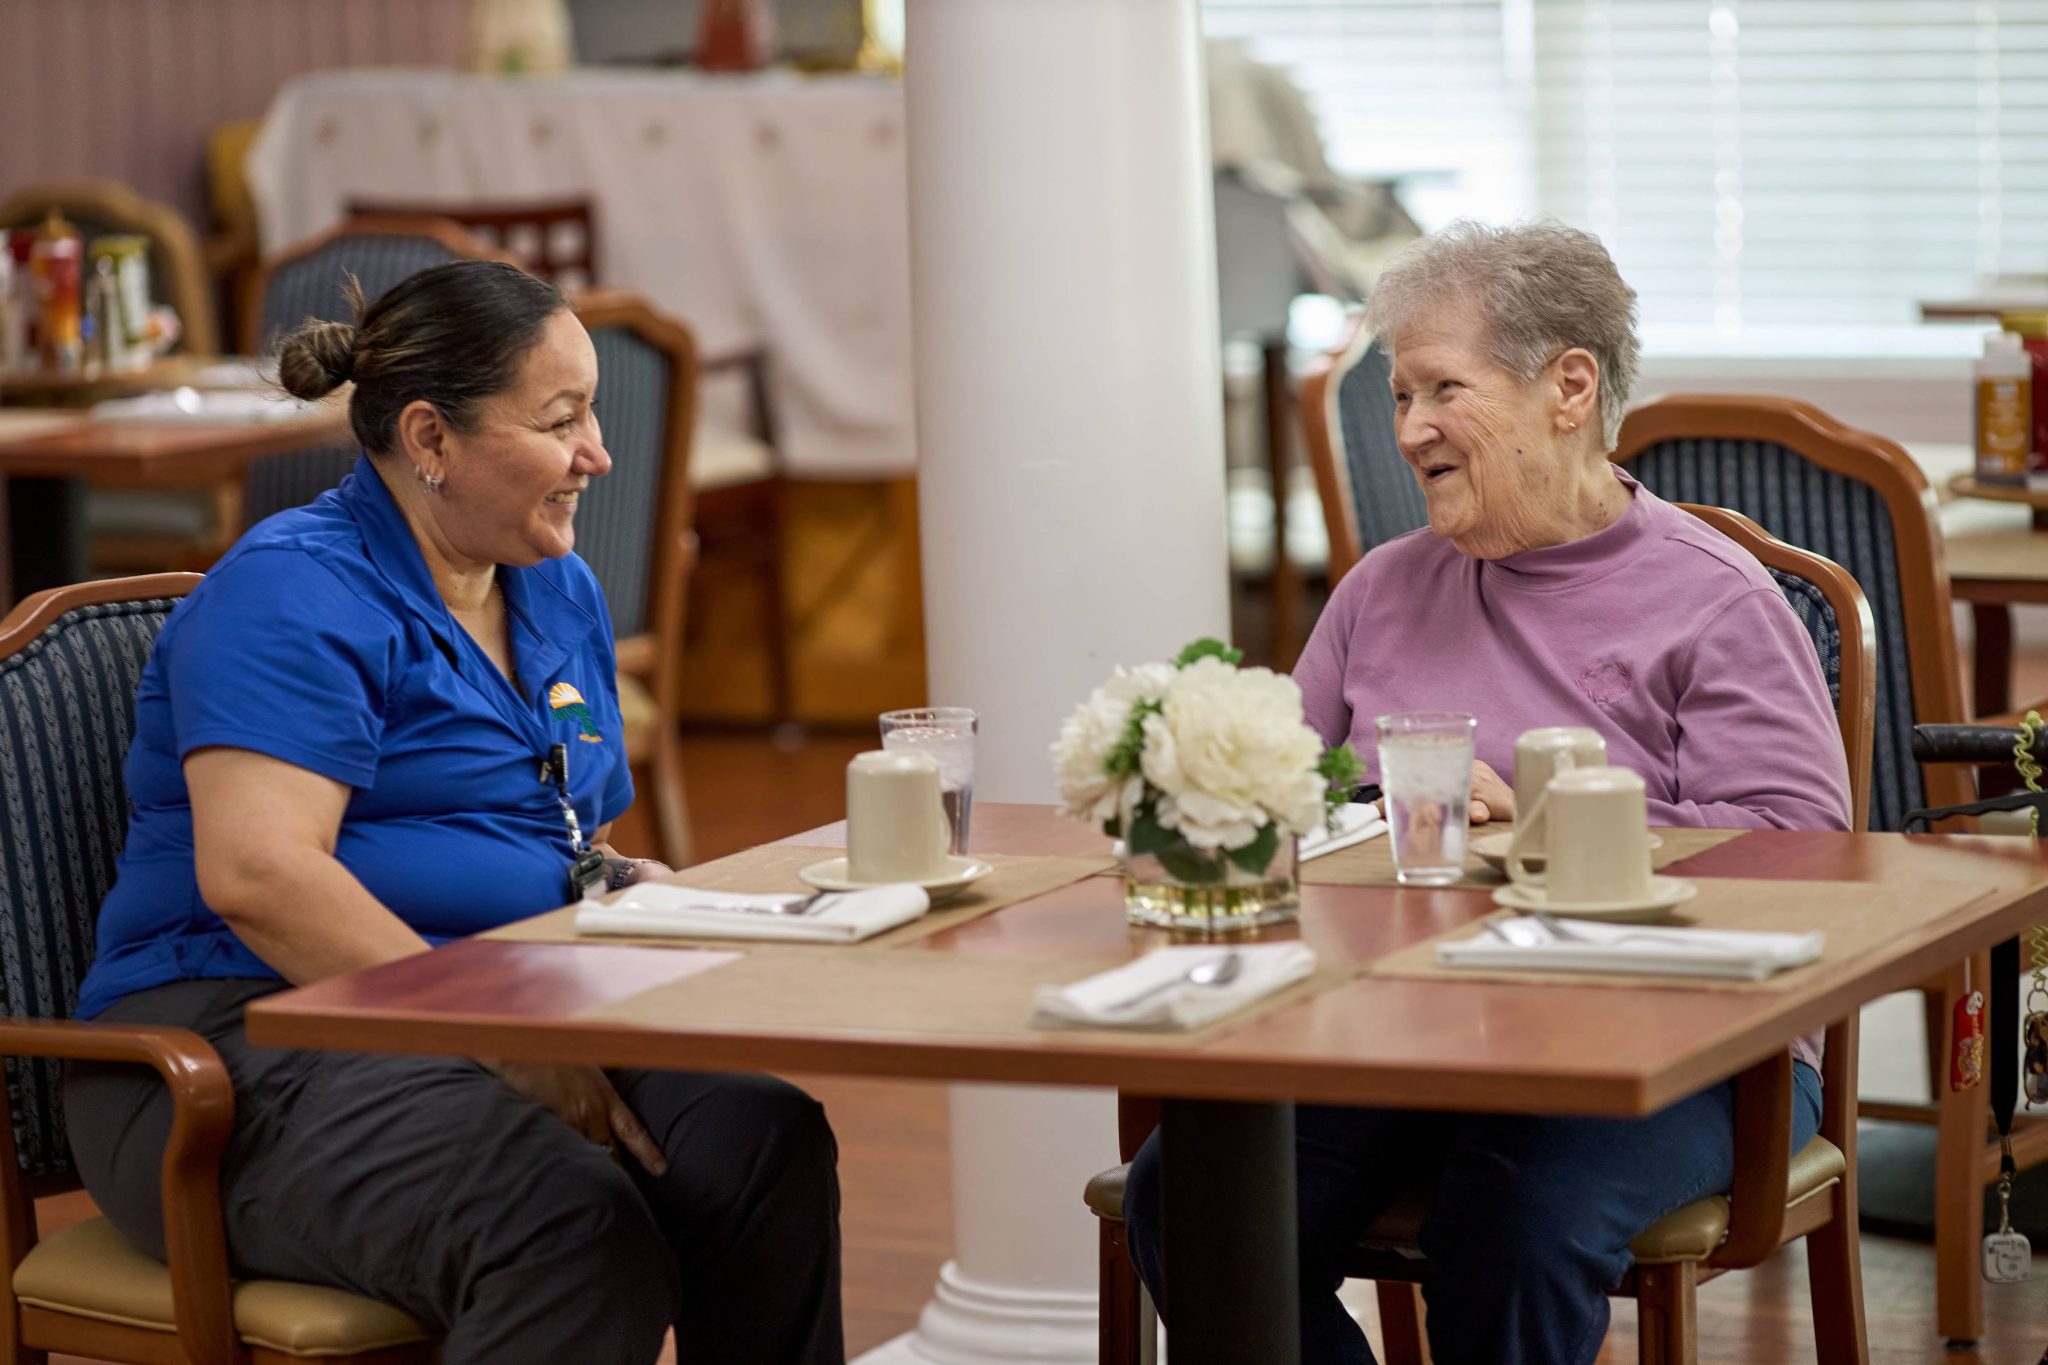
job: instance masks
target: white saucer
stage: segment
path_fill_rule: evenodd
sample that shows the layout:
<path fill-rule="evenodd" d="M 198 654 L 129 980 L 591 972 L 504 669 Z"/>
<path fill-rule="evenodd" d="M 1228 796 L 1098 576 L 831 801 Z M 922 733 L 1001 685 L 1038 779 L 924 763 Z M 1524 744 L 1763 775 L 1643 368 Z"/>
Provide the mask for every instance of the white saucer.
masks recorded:
<path fill-rule="evenodd" d="M 1506 861 L 1513 837 L 1513 830 L 1507 830 L 1471 837 L 1468 842 L 1469 850 L 1496 870 L 1505 872 Z M 1544 856 L 1539 853 L 1527 859 L 1528 866 L 1534 870 L 1542 870 L 1545 864 Z M 1662 847 L 1663 840 L 1653 832 L 1648 835 L 1648 848 L 1653 851 Z"/>
<path fill-rule="evenodd" d="M 823 891 L 858 891 L 885 884 L 915 884 L 925 890 L 930 901 L 935 904 L 957 894 L 993 870 L 992 865 L 984 861 L 963 856 L 949 855 L 946 860 L 946 870 L 937 876 L 909 883 L 883 883 L 854 881 L 847 877 L 848 861 L 844 856 L 828 860 L 802 868 L 797 875 L 808 885 Z"/>
<path fill-rule="evenodd" d="M 1680 878 L 1652 876 L 1649 896 L 1639 901 L 1563 902 L 1551 901 L 1542 889 L 1511 884 L 1497 889 L 1491 894 L 1495 903 L 1516 910 L 1539 911 L 1571 918 L 1629 923 L 1648 923 L 1671 918 L 1667 912 L 1697 895 L 1697 884 Z"/>

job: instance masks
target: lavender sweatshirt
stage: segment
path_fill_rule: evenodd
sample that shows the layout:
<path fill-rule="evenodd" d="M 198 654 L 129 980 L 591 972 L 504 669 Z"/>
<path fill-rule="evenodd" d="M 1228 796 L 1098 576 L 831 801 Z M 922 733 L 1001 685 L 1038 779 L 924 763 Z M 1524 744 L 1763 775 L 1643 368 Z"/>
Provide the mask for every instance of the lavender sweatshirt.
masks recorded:
<path fill-rule="evenodd" d="M 1295 670 L 1309 724 L 1331 745 L 1350 741 L 1377 782 L 1374 717 L 1404 710 L 1454 710 L 1477 716 L 1477 757 L 1511 782 L 1515 739 L 1527 729 L 1553 725 L 1588 726 L 1605 736 L 1609 763 L 1639 772 L 1645 782 L 1651 825 L 1731 828 L 1847 829 L 1851 802 L 1837 719 L 1810 639 L 1763 566 L 1734 543 L 1615 470 L 1634 495 L 1631 507 L 1613 526 L 1578 541 L 1489 561 L 1470 559 L 1427 529 L 1396 538 L 1368 554 L 1337 586 Z M 1794 1054 L 1817 1066 L 1816 1041 L 1803 1039 Z"/>

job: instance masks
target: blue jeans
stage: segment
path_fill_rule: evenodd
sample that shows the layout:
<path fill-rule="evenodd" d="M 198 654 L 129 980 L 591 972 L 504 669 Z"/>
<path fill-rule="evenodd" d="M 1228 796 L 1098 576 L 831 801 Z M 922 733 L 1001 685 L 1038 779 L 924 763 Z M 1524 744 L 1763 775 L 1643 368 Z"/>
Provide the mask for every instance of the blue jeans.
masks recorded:
<path fill-rule="evenodd" d="M 1296 1115 L 1303 1365 L 1373 1365 L 1367 1339 L 1335 1297 L 1346 1253 L 1364 1229 L 1421 1174 L 1434 1185 L 1421 1245 L 1435 1268 L 1426 1289 L 1429 1344 L 1438 1365 L 1515 1361 L 1546 1365 L 1587 1365 L 1598 1355 L 1610 1319 L 1607 1293 L 1630 1267 L 1628 1244 L 1645 1228 L 1676 1208 L 1733 1185 L 1733 1083 L 1724 1083 L 1641 1119 L 1498 1116 L 1301 1106 Z M 1169 1299 L 1162 1275 L 1158 1133 L 1153 1133 L 1130 1168 L 1124 1208 L 1132 1257 L 1157 1303 Z M 1821 1111 L 1821 1080 L 1807 1064 L 1795 1062 L 1791 1149 L 1796 1153 L 1817 1133 Z"/>

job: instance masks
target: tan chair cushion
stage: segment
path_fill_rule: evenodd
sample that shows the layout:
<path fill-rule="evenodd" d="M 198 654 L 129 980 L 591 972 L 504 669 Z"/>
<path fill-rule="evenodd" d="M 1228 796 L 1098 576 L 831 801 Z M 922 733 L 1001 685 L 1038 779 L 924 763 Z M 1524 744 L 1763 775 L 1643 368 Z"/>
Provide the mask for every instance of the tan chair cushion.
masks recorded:
<path fill-rule="evenodd" d="M 12 1285 L 20 1302 L 52 1311 L 168 1333 L 174 1331 L 170 1272 L 161 1264 L 131 1247 L 107 1219 L 92 1217 L 40 1240 L 15 1271 Z M 236 1283 L 232 1303 L 236 1329 L 244 1342 L 290 1355 L 317 1357 L 352 1354 L 432 1339 L 436 1334 L 398 1309 L 336 1289 L 288 1282 L 255 1280 Z"/>
<path fill-rule="evenodd" d="M 1729 1198 L 1719 1194 L 1682 1207 L 1651 1226 L 1630 1244 L 1636 1263 L 1652 1265 L 1704 1260 L 1719 1247 L 1727 1232 L 1730 1209 Z M 1816 1137 L 1791 1159 L 1788 1174 L 1788 1207 L 1797 1205 L 1838 1182 L 1846 1169 L 1844 1154 L 1825 1138 Z"/>
<path fill-rule="evenodd" d="M 1704 1260 L 1717 1249 L 1727 1233 L 1730 1207 L 1727 1195 L 1716 1195 L 1679 1208 L 1647 1229 L 1631 1243 L 1630 1251 L 1640 1265 Z M 1788 1173 L 1788 1207 L 1797 1205 L 1839 1181 L 1846 1168 L 1842 1151 L 1818 1136 L 1792 1158 Z M 1411 1192 L 1396 1200 L 1361 1236 L 1362 1246 L 1412 1255 L 1428 1210 L 1423 1195 Z M 1091 1179 L 1084 1190 L 1084 1202 L 1100 1217 L 1121 1220 L 1127 1165 L 1102 1172 Z"/>
<path fill-rule="evenodd" d="M 659 709 L 647 686 L 636 676 L 620 671 L 615 676 L 619 699 L 622 732 L 629 761 L 651 760 L 654 733 L 659 723 Z"/>

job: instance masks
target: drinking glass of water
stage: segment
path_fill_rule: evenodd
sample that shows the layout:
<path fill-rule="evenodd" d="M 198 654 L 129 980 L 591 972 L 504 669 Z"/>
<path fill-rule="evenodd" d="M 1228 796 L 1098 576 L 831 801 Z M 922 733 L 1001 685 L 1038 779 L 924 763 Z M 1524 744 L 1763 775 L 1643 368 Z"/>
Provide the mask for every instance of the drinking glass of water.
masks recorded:
<path fill-rule="evenodd" d="M 1464 873 L 1477 719 L 1468 714 L 1449 712 L 1402 712 L 1376 718 L 1380 776 L 1398 880 L 1404 885 L 1437 886 L 1454 884 Z"/>
<path fill-rule="evenodd" d="M 975 738 L 978 722 L 975 710 L 959 707 L 939 707 L 890 711 L 879 716 L 882 745 L 885 751 L 923 753 L 938 763 L 943 805 L 951 831 L 950 852 L 956 856 L 967 852 L 972 799 Z"/>

